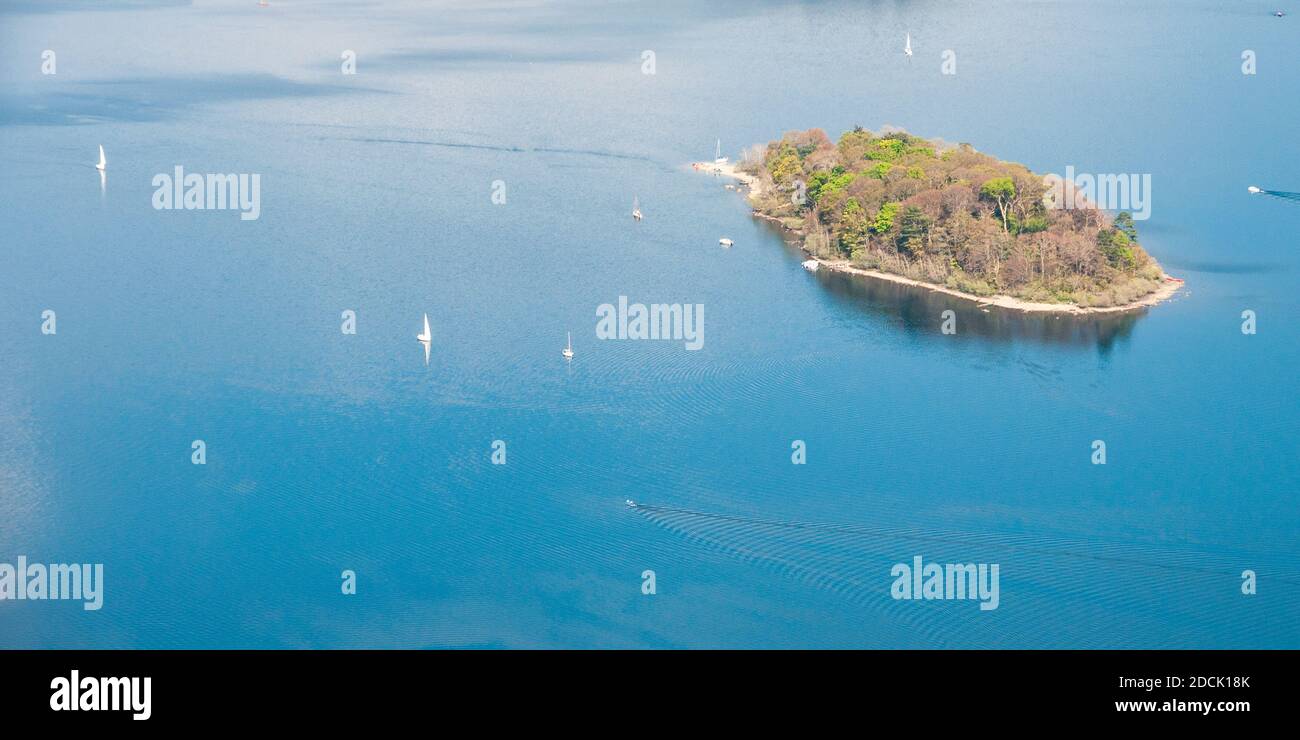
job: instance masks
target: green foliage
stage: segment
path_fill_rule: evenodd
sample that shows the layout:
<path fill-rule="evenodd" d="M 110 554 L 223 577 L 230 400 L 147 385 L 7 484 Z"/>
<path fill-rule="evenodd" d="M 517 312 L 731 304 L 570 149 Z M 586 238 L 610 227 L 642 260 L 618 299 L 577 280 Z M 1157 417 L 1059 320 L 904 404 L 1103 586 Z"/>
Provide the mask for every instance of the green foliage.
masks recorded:
<path fill-rule="evenodd" d="M 901 131 L 878 136 L 859 128 L 842 134 L 833 150 L 822 131 L 792 132 L 768 146 L 763 166 L 777 187 L 764 190 L 755 203 L 756 209 L 804 237 L 804 245 L 820 256 L 841 256 L 863 265 L 982 295 L 1002 292 L 1034 300 L 1072 302 L 1081 305 L 1115 305 L 1149 293 L 1161 284 L 1163 272 L 1138 244 L 1136 227 L 1129 212 L 1116 215 L 1113 226 L 1071 211 L 1046 209 L 1040 199 L 1045 186 L 1022 165 L 1000 161 L 965 144 L 946 148 L 937 157 L 935 144 Z M 808 199 L 803 207 L 791 208 L 788 190 L 795 181 L 806 182 Z"/>
<path fill-rule="evenodd" d="M 869 177 L 872 177 L 876 179 L 883 179 L 893 167 L 893 165 L 887 162 L 878 162 L 863 174 Z"/>
<path fill-rule="evenodd" d="M 1018 234 L 1030 234 L 1048 230 L 1050 225 L 1046 216 L 1032 216 L 1022 221 L 1013 215 L 1009 220 L 1011 233 Z"/>
<path fill-rule="evenodd" d="M 1008 200 L 1015 196 L 1015 185 L 1011 178 L 1007 177 L 1000 177 L 987 180 L 980 188 L 980 195 L 991 200 L 998 201 Z"/>
<path fill-rule="evenodd" d="M 843 167 L 837 167 L 832 170 L 819 170 L 810 177 L 807 184 L 807 194 L 814 203 L 820 203 L 823 197 L 833 197 L 844 190 L 858 176 L 851 172 L 844 172 Z"/>
<path fill-rule="evenodd" d="M 1126 211 L 1122 211 L 1115 217 L 1114 224 L 1115 228 L 1126 236 L 1131 242 L 1138 243 L 1138 236 L 1136 226 L 1132 215 Z"/>
<path fill-rule="evenodd" d="M 802 161 L 794 147 L 788 144 L 783 144 L 775 157 L 769 161 L 768 168 L 774 182 L 781 184 L 788 184 L 803 172 Z"/>
<path fill-rule="evenodd" d="M 889 232 L 893 227 L 894 222 L 900 203 L 896 202 L 885 202 L 879 209 L 872 225 L 872 230 L 874 233 L 881 234 Z"/>
<path fill-rule="evenodd" d="M 852 163 L 864 159 L 874 137 L 872 133 L 858 127 L 853 130 L 842 135 L 837 145 L 838 150 L 844 161 Z"/>
<path fill-rule="evenodd" d="M 1008 206 L 1016 194 L 1014 182 L 1010 177 L 998 177 L 987 180 L 980 188 L 980 196 L 996 203 L 999 216 L 1002 220 L 1004 231 L 1009 233 L 1010 229 Z"/>
<path fill-rule="evenodd" d="M 898 160 L 902 155 L 906 146 L 903 140 L 896 138 L 884 138 L 876 141 L 874 148 L 870 149 L 867 156 L 871 159 L 887 162 L 893 162 Z"/>
<path fill-rule="evenodd" d="M 828 170 L 820 170 L 812 174 L 808 179 L 806 184 L 809 197 L 815 201 L 818 193 L 828 183 L 832 176 L 832 172 Z"/>
<path fill-rule="evenodd" d="M 925 246 L 932 223 L 931 219 L 919 208 L 915 206 L 908 206 L 903 212 L 900 222 L 900 233 L 897 244 L 899 250 L 914 256 L 919 256 L 925 252 Z"/>
<path fill-rule="evenodd" d="M 838 241 L 841 251 L 847 256 L 852 257 L 861 250 L 867 241 L 868 227 L 866 214 L 858 201 L 852 198 L 847 201 L 841 214 L 840 231 Z"/>
<path fill-rule="evenodd" d="M 1098 246 L 1110 265 L 1115 268 L 1130 271 L 1136 269 L 1137 261 L 1132 242 L 1126 233 L 1115 228 L 1100 230 L 1097 235 L 1097 242 Z"/>

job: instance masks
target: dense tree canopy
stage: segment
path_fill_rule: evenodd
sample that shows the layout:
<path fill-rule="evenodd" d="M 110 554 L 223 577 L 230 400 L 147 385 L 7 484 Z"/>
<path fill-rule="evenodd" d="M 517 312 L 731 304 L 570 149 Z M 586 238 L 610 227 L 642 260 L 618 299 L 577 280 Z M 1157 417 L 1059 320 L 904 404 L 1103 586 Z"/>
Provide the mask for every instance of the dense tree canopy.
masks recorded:
<path fill-rule="evenodd" d="M 817 256 L 899 274 L 980 295 L 1007 294 L 1032 300 L 1104 306 L 1130 302 L 1158 288 L 1163 272 L 1139 245 L 1135 222 L 1127 212 L 1113 218 L 1094 208 L 1055 209 L 1043 179 L 1020 164 L 1000 161 L 963 144 L 955 146 L 929 141 L 898 130 L 876 134 L 858 127 L 832 142 L 821 129 L 788 133 L 778 140 L 752 150 L 741 167 L 763 180 L 762 195 L 754 202 L 759 213 L 779 220 L 803 239 L 805 248 Z"/>

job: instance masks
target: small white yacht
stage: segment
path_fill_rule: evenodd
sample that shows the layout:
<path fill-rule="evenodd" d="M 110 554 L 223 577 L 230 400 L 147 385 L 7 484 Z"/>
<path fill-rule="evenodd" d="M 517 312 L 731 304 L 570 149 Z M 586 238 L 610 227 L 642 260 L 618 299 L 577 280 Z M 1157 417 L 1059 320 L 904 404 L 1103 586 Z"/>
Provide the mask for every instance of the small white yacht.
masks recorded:
<path fill-rule="evenodd" d="M 820 266 L 820 262 L 814 259 L 810 259 L 801 263 L 802 267 L 809 272 L 817 272 Z"/>
<path fill-rule="evenodd" d="M 1248 192 L 1252 194 L 1257 194 L 1263 192 L 1260 188 L 1252 185 L 1248 187 Z"/>
<path fill-rule="evenodd" d="M 724 237 L 719 239 L 719 244 L 724 247 L 730 247 L 734 245 L 734 241 L 729 238 Z"/>
<path fill-rule="evenodd" d="M 714 161 L 715 165 L 724 165 L 728 162 L 728 158 L 721 155 L 720 144 L 720 139 L 718 139 L 715 149 L 715 157 Z"/>
<path fill-rule="evenodd" d="M 571 331 L 568 335 L 568 343 L 565 348 L 562 352 L 563 357 L 567 359 L 572 359 L 574 355 L 571 345 Z"/>
<path fill-rule="evenodd" d="M 906 37 L 905 47 L 904 51 L 905 55 L 909 57 L 913 56 L 913 52 L 910 39 L 910 31 Z"/>
<path fill-rule="evenodd" d="M 634 201 L 632 213 L 632 217 L 636 220 L 642 220 L 643 216 L 642 212 L 639 207 L 638 199 L 634 195 Z"/>
<path fill-rule="evenodd" d="M 430 360 L 431 342 L 431 332 L 429 322 L 425 312 L 423 319 L 423 332 L 417 336 L 417 339 L 423 346 L 425 354 L 426 365 L 428 365 Z"/>

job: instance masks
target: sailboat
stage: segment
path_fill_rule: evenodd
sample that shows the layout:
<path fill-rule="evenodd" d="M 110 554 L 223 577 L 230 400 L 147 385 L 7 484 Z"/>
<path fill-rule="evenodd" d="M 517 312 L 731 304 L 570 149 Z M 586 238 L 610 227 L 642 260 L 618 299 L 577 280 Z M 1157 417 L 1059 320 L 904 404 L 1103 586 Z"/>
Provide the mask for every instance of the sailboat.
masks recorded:
<path fill-rule="evenodd" d="M 568 335 L 568 343 L 566 347 L 562 352 L 562 355 L 567 359 L 572 359 L 574 355 L 571 345 L 571 331 Z"/>
<path fill-rule="evenodd" d="M 644 217 L 639 207 L 638 199 L 634 195 L 634 201 L 632 213 L 632 217 L 636 220 L 640 220 Z"/>
<path fill-rule="evenodd" d="M 100 171 L 104 171 L 106 168 L 106 159 L 104 150 L 102 144 L 99 147 L 99 160 L 95 167 Z"/>
<path fill-rule="evenodd" d="M 421 342 L 424 346 L 426 365 L 429 365 L 431 345 L 431 332 L 427 314 L 426 312 L 423 317 L 423 332 L 417 336 L 417 340 Z"/>
<path fill-rule="evenodd" d="M 720 144 L 720 139 L 718 139 L 717 144 L 715 150 L 715 159 L 714 161 L 715 165 L 722 165 L 727 164 L 728 158 L 721 155 Z"/>
<path fill-rule="evenodd" d="M 910 32 L 908 32 L 906 37 L 906 41 L 904 51 L 905 55 L 909 57 L 913 56 L 913 52 L 910 39 Z"/>

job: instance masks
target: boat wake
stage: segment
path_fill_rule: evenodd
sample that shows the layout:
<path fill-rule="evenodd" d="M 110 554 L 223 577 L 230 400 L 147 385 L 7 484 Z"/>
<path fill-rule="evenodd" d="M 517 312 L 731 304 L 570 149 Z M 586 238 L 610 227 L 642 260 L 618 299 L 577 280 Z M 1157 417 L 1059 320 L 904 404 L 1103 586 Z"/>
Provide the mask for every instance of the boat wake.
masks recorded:
<path fill-rule="evenodd" d="M 1280 191 L 1261 189 L 1256 190 L 1260 194 L 1268 195 L 1277 198 L 1295 201 L 1300 201 L 1300 192 Z"/>
<path fill-rule="evenodd" d="M 553 147 L 537 147 L 514 145 L 494 145 L 449 141 L 376 137 L 345 137 L 340 140 L 370 144 L 387 144 L 410 145 L 457 149 L 481 150 L 512 153 L 537 153 L 587 156 L 623 160 L 629 160 L 656 163 L 655 159 L 642 155 L 606 150 Z"/>
<path fill-rule="evenodd" d="M 654 524 L 715 552 L 722 552 L 833 595 L 855 609 L 874 614 L 884 626 L 903 627 L 920 645 L 949 647 L 1058 645 L 1075 647 L 1212 646 L 1244 622 L 1264 631 L 1264 644 L 1294 644 L 1297 630 L 1269 623 L 1300 608 L 1300 576 L 1272 568 L 1270 558 L 1261 555 L 1022 533 L 977 533 L 912 528 L 768 520 L 635 503 L 631 509 Z M 892 566 L 908 562 L 918 554 L 930 562 L 1001 564 L 1001 608 L 987 613 L 966 602 L 913 602 L 891 599 Z M 1244 567 L 1266 572 L 1273 598 L 1251 601 L 1239 591 Z"/>

